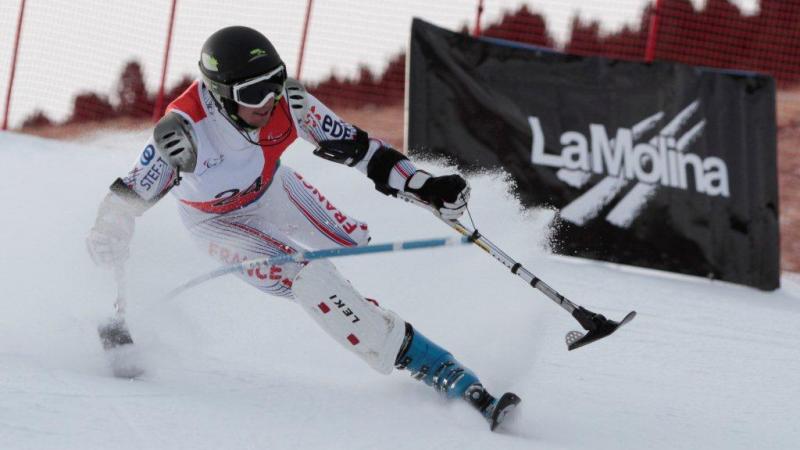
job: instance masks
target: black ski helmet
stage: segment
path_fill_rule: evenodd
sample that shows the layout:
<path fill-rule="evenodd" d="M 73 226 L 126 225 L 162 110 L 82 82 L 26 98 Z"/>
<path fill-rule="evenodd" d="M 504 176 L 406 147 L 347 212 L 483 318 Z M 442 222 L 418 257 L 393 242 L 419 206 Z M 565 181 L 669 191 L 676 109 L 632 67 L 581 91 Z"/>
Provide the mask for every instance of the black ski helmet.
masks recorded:
<path fill-rule="evenodd" d="M 279 67 L 283 67 L 282 77 L 285 81 L 285 65 L 272 44 L 263 34 L 251 28 L 243 26 L 231 26 L 219 30 L 211 35 L 204 43 L 201 52 L 199 67 L 204 83 L 214 96 L 221 103 L 227 113 L 238 122 L 242 122 L 236 115 L 237 107 L 231 95 L 231 87 L 236 83 L 271 72 Z"/>

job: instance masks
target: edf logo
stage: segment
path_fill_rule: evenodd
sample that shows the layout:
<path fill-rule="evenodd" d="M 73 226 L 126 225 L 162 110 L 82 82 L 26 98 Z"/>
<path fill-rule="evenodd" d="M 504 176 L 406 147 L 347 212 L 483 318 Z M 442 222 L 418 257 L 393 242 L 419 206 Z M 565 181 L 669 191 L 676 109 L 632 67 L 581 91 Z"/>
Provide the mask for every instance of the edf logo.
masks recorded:
<path fill-rule="evenodd" d="M 334 139 L 344 139 L 342 140 L 352 139 L 355 133 L 351 127 L 345 126 L 342 122 L 335 120 L 326 114 L 324 117 L 322 124 L 322 130 Z"/>

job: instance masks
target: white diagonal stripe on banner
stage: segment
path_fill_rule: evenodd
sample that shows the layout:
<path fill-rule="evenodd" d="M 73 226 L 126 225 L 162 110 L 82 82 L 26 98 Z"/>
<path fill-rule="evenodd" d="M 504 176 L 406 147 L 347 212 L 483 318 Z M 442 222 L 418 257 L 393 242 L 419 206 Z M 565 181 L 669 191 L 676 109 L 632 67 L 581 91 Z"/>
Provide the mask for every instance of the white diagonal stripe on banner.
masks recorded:
<path fill-rule="evenodd" d="M 653 196 L 658 186 L 657 184 L 652 184 L 640 182 L 608 213 L 606 218 L 609 222 L 621 228 L 628 228 L 644 206 Z M 680 152 L 684 152 L 688 146 L 700 136 L 705 125 L 705 120 L 702 120 L 678 139 L 676 146 L 676 150 Z"/>
<path fill-rule="evenodd" d="M 608 176 L 601 182 L 566 206 L 561 211 L 561 216 L 574 223 L 581 225 L 597 216 L 602 209 L 616 196 L 627 183 L 627 179 Z M 696 100 L 686 107 L 661 130 L 660 135 L 665 136 L 672 136 L 688 120 L 699 105 L 700 101 Z M 637 124 L 652 123 L 655 117 L 662 113 L 658 113 Z M 648 142 L 653 146 L 657 141 L 657 136 Z M 600 200 L 602 204 L 594 205 L 590 203 Z M 596 191 L 599 186 L 606 191 Z M 640 128 L 640 135 L 644 132 L 645 128 Z"/>
<path fill-rule="evenodd" d="M 702 120 L 680 138 L 678 140 L 676 144 L 676 149 L 680 152 L 682 152 L 698 138 L 704 129 L 706 121 Z"/>
<path fill-rule="evenodd" d="M 661 134 L 665 136 L 674 136 L 678 131 L 690 118 L 693 113 L 698 109 L 699 105 L 699 100 L 695 100 L 685 108 L 662 130 Z"/>
<path fill-rule="evenodd" d="M 609 176 L 605 178 L 582 195 L 560 210 L 560 216 L 565 219 L 578 225 L 583 225 L 590 220 L 598 216 L 604 206 L 610 202 L 624 187 L 629 180 Z"/>
<path fill-rule="evenodd" d="M 642 136 L 646 132 L 655 127 L 659 121 L 664 117 L 664 111 L 655 114 L 634 125 L 631 129 L 632 131 L 632 136 L 633 140 L 636 140 Z"/>
<path fill-rule="evenodd" d="M 592 176 L 592 172 L 586 172 L 578 170 L 563 168 L 557 171 L 557 177 L 565 183 L 576 188 L 580 188 L 584 186 Z M 631 129 L 632 133 L 632 138 L 634 141 L 639 138 L 643 134 L 656 126 L 659 121 L 663 118 L 664 112 L 659 112 L 648 117 L 634 125 Z M 609 142 L 613 147 L 614 141 L 613 139 Z"/>
<path fill-rule="evenodd" d="M 620 202 L 616 205 L 606 217 L 607 221 L 620 228 L 628 228 L 635 218 L 638 216 L 641 209 L 646 203 L 654 192 L 656 185 L 639 182 L 634 187 Z"/>

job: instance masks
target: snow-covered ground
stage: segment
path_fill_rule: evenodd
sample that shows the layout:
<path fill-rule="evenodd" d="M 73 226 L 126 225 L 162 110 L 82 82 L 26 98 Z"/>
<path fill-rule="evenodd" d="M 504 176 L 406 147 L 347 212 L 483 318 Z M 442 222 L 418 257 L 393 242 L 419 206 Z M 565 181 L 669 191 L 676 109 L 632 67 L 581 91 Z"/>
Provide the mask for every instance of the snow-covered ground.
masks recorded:
<path fill-rule="evenodd" d="M 0 204 L 4 204 L 0 232 L 0 449 L 296 449 L 788 449 L 800 446 L 800 377 L 800 277 L 785 273 L 781 290 L 769 293 L 730 284 L 550 255 L 546 249 L 549 211 L 522 212 L 499 175 L 473 177 L 472 212 L 482 233 L 576 303 L 618 319 L 634 308 L 640 315 L 612 337 L 573 352 L 565 351 L 564 334 L 578 325 L 570 316 L 476 248 L 457 248 L 345 258 L 334 261 L 360 291 L 381 301 L 469 365 L 495 393 L 512 390 L 524 398 L 517 419 L 500 432 L 492 433 L 480 417 L 461 402 L 447 402 L 403 373 L 381 376 L 331 341 L 302 310 L 286 300 L 269 297 L 231 277 L 214 280 L 166 303 L 157 298 L 182 282 L 217 266 L 187 238 L 169 196 L 138 221 L 128 270 L 130 297 L 128 320 L 148 371 L 137 381 L 112 378 L 96 335 L 96 326 L 111 313 L 116 288 L 111 273 L 94 267 L 85 252 L 84 238 L 110 182 L 127 171 L 147 136 L 142 133 L 106 134 L 70 144 L 3 132 L 0 136 Z M 369 222 L 375 242 L 453 235 L 452 231 L 426 212 L 375 192 L 365 176 L 306 154 L 288 154 L 284 161 L 302 172 L 344 211 Z"/>

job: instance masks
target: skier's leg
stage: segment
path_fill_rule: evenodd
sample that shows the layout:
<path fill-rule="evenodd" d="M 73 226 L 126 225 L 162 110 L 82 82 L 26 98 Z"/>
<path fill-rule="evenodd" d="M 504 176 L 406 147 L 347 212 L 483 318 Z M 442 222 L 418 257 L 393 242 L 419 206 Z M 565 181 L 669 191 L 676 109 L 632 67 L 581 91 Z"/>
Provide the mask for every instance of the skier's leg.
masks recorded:
<path fill-rule="evenodd" d="M 191 235 L 203 251 L 223 264 L 235 264 L 250 260 L 292 254 L 303 250 L 288 237 L 279 231 L 259 210 L 236 214 L 229 214 L 207 218 L 187 225 Z M 278 265 L 263 265 L 235 274 L 241 279 L 262 291 L 276 296 L 291 297 L 292 280 L 303 266 L 302 263 L 289 263 Z"/>
<path fill-rule="evenodd" d="M 300 271 L 292 284 L 296 299 L 323 329 L 341 345 L 358 355 L 380 373 L 390 373 L 392 365 L 410 371 L 414 377 L 450 398 L 462 398 L 475 407 L 491 422 L 493 430 L 502 418 L 500 409 L 515 405 L 519 400 L 514 394 L 506 394 L 498 400 L 486 391 L 475 374 L 455 359 L 452 354 L 431 341 L 395 314 L 370 303 L 340 276 L 332 264 L 326 261 L 311 263 Z M 329 200 L 300 175 L 287 169 L 281 178 L 286 197 L 296 208 L 280 208 L 295 214 L 294 219 L 286 222 L 303 222 L 313 225 L 318 232 L 303 234 L 306 245 L 317 248 L 334 242 L 340 245 L 361 245 L 369 240 L 367 226 L 350 218 L 334 207 Z"/>
<path fill-rule="evenodd" d="M 482 386 L 475 375 L 461 364 L 448 352 L 432 342 L 391 311 L 381 308 L 361 295 L 339 273 L 330 261 L 321 260 L 308 263 L 293 263 L 250 271 L 239 276 L 265 292 L 293 297 L 334 340 L 360 357 L 379 373 L 390 373 L 394 366 L 411 371 L 414 376 L 451 398 L 462 397 L 477 408 L 491 421 L 497 402 Z M 366 244 L 370 238 L 366 224 L 350 218 L 336 208 L 328 199 L 297 173 L 286 167 L 280 167 L 273 184 L 255 208 L 247 208 L 241 213 L 228 214 L 200 221 L 191 221 L 190 229 L 212 256 L 225 263 L 235 263 L 247 259 L 293 253 L 301 249 L 315 249 Z"/>
<path fill-rule="evenodd" d="M 408 370 L 414 378 L 423 382 L 449 398 L 462 398 L 478 410 L 490 423 L 493 431 L 504 418 L 521 400 L 514 394 L 508 393 L 497 399 L 486 390 L 473 372 L 454 358 L 452 354 L 423 335 L 406 322 L 406 329 L 404 341 L 396 359 L 396 368 Z"/>
<path fill-rule="evenodd" d="M 398 353 L 396 368 L 408 370 L 414 378 L 423 382 L 449 398 L 465 397 L 467 391 L 472 385 L 480 384 L 476 375 L 469 369 L 460 364 L 451 353 L 430 340 L 409 324 L 406 324 L 403 345 Z"/>
<path fill-rule="evenodd" d="M 363 359 L 377 371 L 388 374 L 395 365 L 400 369 L 408 369 L 414 376 L 450 398 L 464 397 L 469 387 L 480 383 L 474 373 L 460 364 L 451 354 L 429 340 L 393 312 L 382 308 L 366 299 L 347 281 L 343 279 L 330 261 L 320 260 L 311 262 L 300 271 L 293 284 L 295 299 L 334 340 Z"/>
<path fill-rule="evenodd" d="M 393 312 L 382 308 L 366 299 L 354 289 L 352 285 L 343 278 L 328 260 L 311 262 L 300 271 L 293 284 L 295 299 L 330 336 L 343 347 L 360 357 L 379 373 L 389 374 L 393 367 L 409 370 L 414 378 L 423 382 L 449 398 L 462 398 L 477 409 L 491 423 L 492 429 L 502 420 L 507 408 L 515 406 L 520 400 L 513 394 L 507 394 L 498 401 L 484 388 L 475 374 L 454 358 L 452 354 L 430 340 Z"/>
<path fill-rule="evenodd" d="M 295 253 L 304 250 L 315 250 L 340 246 L 346 247 L 366 244 L 370 240 L 367 225 L 344 214 L 301 176 L 283 164 L 278 169 L 270 186 L 258 202 L 239 211 L 221 215 L 209 215 L 185 206 L 181 208 L 181 218 L 202 250 L 224 264 L 234 264 L 249 260 Z M 292 297 L 292 281 L 305 263 L 287 263 L 280 265 L 264 266 L 236 275 L 245 281 L 263 291 L 274 295 Z"/>
<path fill-rule="evenodd" d="M 294 280 L 293 289 L 295 300 L 336 342 L 361 358 L 377 371 L 386 374 L 390 373 L 395 363 L 398 352 L 404 340 L 406 323 L 393 312 L 382 308 L 366 299 L 354 289 L 352 285 L 341 276 L 332 263 L 326 260 L 317 260 L 309 263 L 302 269 Z"/>

